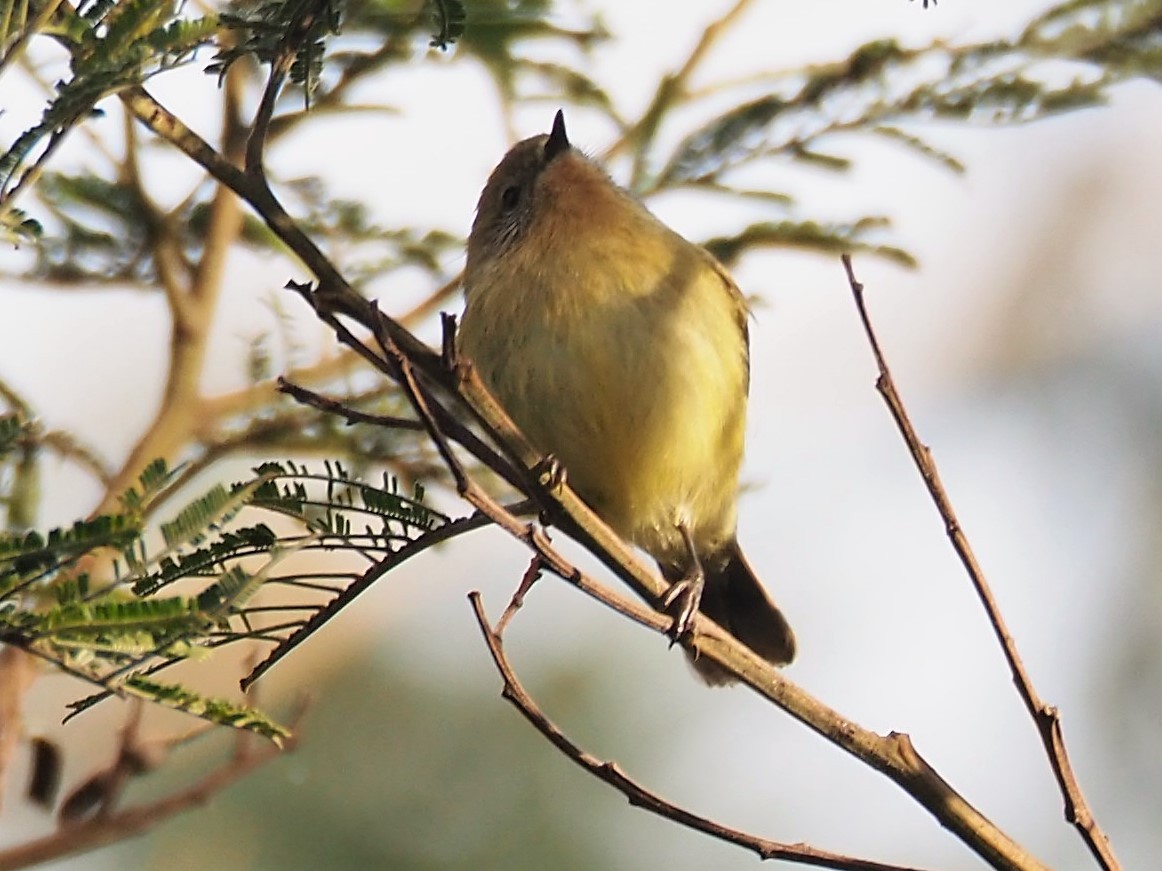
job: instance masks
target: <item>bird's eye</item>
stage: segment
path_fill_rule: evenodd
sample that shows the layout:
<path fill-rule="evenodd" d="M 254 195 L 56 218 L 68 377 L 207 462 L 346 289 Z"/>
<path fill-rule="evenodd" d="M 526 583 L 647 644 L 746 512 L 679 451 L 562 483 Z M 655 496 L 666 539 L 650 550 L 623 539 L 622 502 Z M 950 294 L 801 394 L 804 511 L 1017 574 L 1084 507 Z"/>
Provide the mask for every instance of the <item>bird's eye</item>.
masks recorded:
<path fill-rule="evenodd" d="M 511 211 L 516 207 L 520 200 L 521 188 L 516 185 L 512 185 L 505 188 L 501 195 L 501 206 L 504 211 Z"/>

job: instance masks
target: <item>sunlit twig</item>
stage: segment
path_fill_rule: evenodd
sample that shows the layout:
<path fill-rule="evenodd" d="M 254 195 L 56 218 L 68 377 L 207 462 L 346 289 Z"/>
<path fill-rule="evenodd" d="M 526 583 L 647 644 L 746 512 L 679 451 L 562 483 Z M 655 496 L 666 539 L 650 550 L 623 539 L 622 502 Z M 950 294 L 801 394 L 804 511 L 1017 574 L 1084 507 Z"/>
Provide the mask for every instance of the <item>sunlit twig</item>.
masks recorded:
<path fill-rule="evenodd" d="M 842 260 L 859 315 L 873 353 L 879 374 L 875 386 L 883 398 L 906 444 L 910 454 L 944 523 L 946 532 L 988 616 L 1011 672 L 1018 691 L 1039 732 L 1065 802 L 1065 819 L 1074 825 L 1103 869 L 1115 871 L 1121 867 L 1113 853 L 1108 837 L 1095 820 L 1077 780 L 1067 754 L 1058 709 L 1044 702 L 1037 693 L 981 567 L 965 535 L 942 482 L 930 450 L 919 438 L 903 404 L 867 312 L 863 285 L 855 278 L 850 255 L 843 255 Z"/>

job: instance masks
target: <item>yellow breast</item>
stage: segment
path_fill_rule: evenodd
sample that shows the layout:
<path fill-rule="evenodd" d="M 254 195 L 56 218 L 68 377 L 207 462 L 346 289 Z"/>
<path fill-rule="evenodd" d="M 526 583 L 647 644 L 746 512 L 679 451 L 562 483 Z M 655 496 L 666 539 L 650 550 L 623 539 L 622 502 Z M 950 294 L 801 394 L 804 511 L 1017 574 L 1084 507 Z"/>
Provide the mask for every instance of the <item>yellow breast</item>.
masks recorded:
<path fill-rule="evenodd" d="M 563 462 L 569 483 L 619 533 L 662 560 L 683 549 L 675 525 L 680 519 L 690 526 L 700 547 L 713 547 L 733 534 L 738 471 L 743 443 L 747 381 L 747 353 L 743 309 L 737 290 L 709 255 L 671 232 L 642 210 L 651 223 L 604 234 L 600 244 L 559 237 L 540 247 L 527 245 L 467 276 L 468 296 L 460 343 L 487 385 L 534 444 Z"/>

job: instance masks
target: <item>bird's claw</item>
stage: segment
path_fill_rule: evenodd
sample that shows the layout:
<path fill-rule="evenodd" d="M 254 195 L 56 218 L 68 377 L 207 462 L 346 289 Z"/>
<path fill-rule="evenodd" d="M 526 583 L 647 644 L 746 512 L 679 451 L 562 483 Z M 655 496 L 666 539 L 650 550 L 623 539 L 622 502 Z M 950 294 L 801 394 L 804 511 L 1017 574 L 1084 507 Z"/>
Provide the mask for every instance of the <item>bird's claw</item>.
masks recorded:
<path fill-rule="evenodd" d="M 565 467 L 555 455 L 547 454 L 533 467 L 532 471 L 540 485 L 550 491 L 557 492 L 565 485 L 567 476 Z"/>
<path fill-rule="evenodd" d="M 690 641 L 693 635 L 694 618 L 698 612 L 705 583 L 704 574 L 700 565 L 695 564 L 683 578 L 672 584 L 660 600 L 661 609 L 673 615 L 673 621 L 668 632 L 671 647 L 675 644 Z"/>

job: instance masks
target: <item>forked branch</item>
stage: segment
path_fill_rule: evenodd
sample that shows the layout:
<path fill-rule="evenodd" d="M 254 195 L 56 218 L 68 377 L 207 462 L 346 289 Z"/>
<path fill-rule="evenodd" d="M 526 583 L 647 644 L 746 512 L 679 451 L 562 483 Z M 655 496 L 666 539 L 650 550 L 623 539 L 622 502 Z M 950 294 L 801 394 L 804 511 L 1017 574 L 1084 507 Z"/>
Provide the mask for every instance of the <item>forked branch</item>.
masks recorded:
<path fill-rule="evenodd" d="M 805 865 L 849 871 L 919 871 L 915 868 L 871 861 L 817 849 L 804 844 L 792 844 L 761 838 L 693 813 L 660 797 L 631 778 L 615 762 L 600 760 L 577 745 L 542 711 L 519 680 L 504 651 L 501 626 L 495 629 L 490 625 L 478 591 L 468 594 L 477 622 L 494 663 L 503 681 L 502 696 L 516 707 L 523 717 L 570 760 L 623 794 L 632 805 L 718 839 L 753 851 L 763 859 L 779 859 Z"/>

